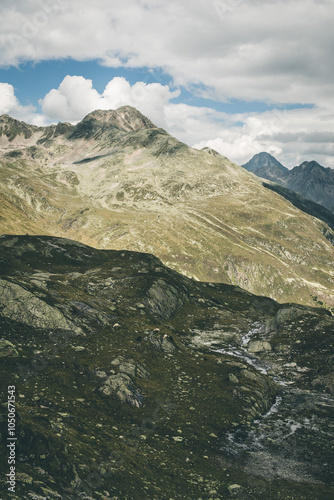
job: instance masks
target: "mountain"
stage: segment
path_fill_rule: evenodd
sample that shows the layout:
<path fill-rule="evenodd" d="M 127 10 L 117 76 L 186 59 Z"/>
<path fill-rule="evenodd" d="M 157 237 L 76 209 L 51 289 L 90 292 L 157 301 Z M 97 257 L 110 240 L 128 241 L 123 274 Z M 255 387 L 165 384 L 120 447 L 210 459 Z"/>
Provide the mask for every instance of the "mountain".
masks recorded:
<path fill-rule="evenodd" d="M 0 488 L 2 498 L 24 499 L 104 499 L 153 500 L 213 498 L 219 500 L 234 498 L 279 500 L 283 498 L 328 500 L 334 497 L 333 468 L 333 338 L 334 320 L 328 311 L 289 303 L 280 304 L 271 299 L 254 295 L 236 286 L 198 282 L 169 269 L 155 256 L 130 251 L 98 250 L 71 240 L 47 236 L 0 236 L 0 377 L 11 404 L 1 403 Z M 15 456 L 15 494 L 7 493 L 10 483 L 8 455 Z M 13 435 L 8 435 L 8 408 L 15 421 Z"/>
<path fill-rule="evenodd" d="M 265 188 L 261 180 L 212 150 L 197 151 L 182 143 L 154 124 L 134 108 L 124 106 L 114 111 L 94 111 L 76 125 L 65 123 L 44 127 L 32 126 L 3 115 L 0 119 L 0 231 L 4 234 L 41 234 L 70 238 L 100 249 L 130 250 L 152 253 L 173 269 L 198 280 L 229 283 L 240 286 L 253 293 L 270 297 L 281 302 L 296 302 L 313 305 L 316 297 L 327 307 L 334 305 L 332 261 L 334 234 L 325 221 L 309 215 L 294 206 L 281 195 Z"/>
<path fill-rule="evenodd" d="M 261 177 L 277 183 L 297 193 L 306 199 L 314 201 L 334 213 L 334 169 L 326 168 L 314 161 L 306 162 L 289 170 L 277 161 L 274 157 L 267 153 L 259 153 L 243 166 L 247 170 Z"/>
<path fill-rule="evenodd" d="M 290 172 L 288 178 L 288 187 L 300 194 L 304 197 L 313 200 L 329 209 L 334 213 L 334 170 L 329 168 L 325 168 L 314 161 L 309 162 L 305 161 L 299 166 L 294 167 Z"/>
<path fill-rule="evenodd" d="M 242 166 L 242 167 L 260 177 L 282 184 L 290 171 L 285 167 L 276 159 L 270 154 L 265 152 L 261 152 L 261 153 L 254 155 L 251 160 Z"/>

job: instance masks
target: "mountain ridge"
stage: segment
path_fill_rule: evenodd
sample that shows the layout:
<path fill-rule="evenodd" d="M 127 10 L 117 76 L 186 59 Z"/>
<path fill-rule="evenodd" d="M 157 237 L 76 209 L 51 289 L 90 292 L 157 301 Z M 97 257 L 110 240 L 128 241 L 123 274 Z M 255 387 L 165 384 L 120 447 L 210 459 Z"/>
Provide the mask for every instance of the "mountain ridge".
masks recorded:
<path fill-rule="evenodd" d="M 44 234 L 72 238 L 95 247 L 143 251 L 155 254 L 166 264 L 183 273 L 199 280 L 230 283 L 241 286 L 254 293 L 269 296 L 282 302 L 291 301 L 312 304 L 315 295 L 327 305 L 334 305 L 333 278 L 331 272 L 333 248 L 330 242 L 332 231 L 325 223 L 298 210 L 281 196 L 263 187 L 260 180 L 226 158 L 211 151 L 192 149 L 142 117 L 140 113 L 128 106 L 115 111 L 97 111 L 76 125 L 60 124 L 44 128 L 32 127 L 33 134 L 26 139 L 22 133 L 2 143 L 0 150 L 0 191 L 3 201 L 0 223 L 1 233 Z M 19 130 L 16 121 L 12 135 Z M 121 120 L 123 129 L 114 121 Z"/>
<path fill-rule="evenodd" d="M 258 176 L 277 183 L 295 192 L 304 198 L 309 199 L 323 206 L 334 213 L 334 170 L 328 167 L 324 167 L 314 160 L 310 161 L 306 161 L 290 170 L 285 167 L 272 156 L 268 153 L 263 152 L 253 156 L 251 160 L 242 166 L 242 167 Z"/>

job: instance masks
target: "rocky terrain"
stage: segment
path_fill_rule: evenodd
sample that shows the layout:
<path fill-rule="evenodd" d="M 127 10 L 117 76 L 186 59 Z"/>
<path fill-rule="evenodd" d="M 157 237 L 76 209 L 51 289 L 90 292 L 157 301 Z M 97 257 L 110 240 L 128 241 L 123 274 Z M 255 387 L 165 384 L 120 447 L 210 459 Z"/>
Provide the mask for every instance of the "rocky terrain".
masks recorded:
<path fill-rule="evenodd" d="M 199 151 L 188 147 L 155 125 L 133 108 L 126 106 L 114 111 L 94 111 L 75 126 L 64 123 L 47 127 L 35 127 L 13 119 L 6 115 L 0 116 L 0 233 L 5 234 L 41 234 L 68 237 L 97 248 L 144 251 L 155 254 L 168 266 L 198 280 L 231 283 L 242 287 L 253 293 L 271 297 L 281 302 L 292 301 L 310 305 L 320 301 L 327 307 L 334 307 L 333 245 L 334 235 L 328 218 L 320 217 L 317 210 L 305 214 L 302 206 L 296 207 L 282 195 L 264 187 L 261 180 L 212 150 Z"/>
<path fill-rule="evenodd" d="M 279 184 L 283 184 L 285 181 L 290 170 L 284 166 L 274 157 L 270 154 L 265 152 L 261 152 L 253 156 L 246 164 L 242 165 L 242 167 L 260 177 L 265 179 L 270 180 Z"/>
<path fill-rule="evenodd" d="M 0 236 L 0 346 L 2 387 L 15 386 L 16 408 L 16 492 L 7 498 L 22 499 L 112 499 L 117 500 L 224 499 L 228 498 L 259 499 L 330 500 L 334 495 L 333 472 L 333 333 L 334 319 L 327 310 L 288 303 L 280 304 L 271 299 L 254 295 L 236 286 L 192 280 L 163 265 L 159 259 L 149 254 L 119 250 L 97 250 L 71 240 L 47 236 L 8 236 Z M 7 406 L 1 405 L 1 493 L 6 499 L 7 447 Z"/>
<path fill-rule="evenodd" d="M 334 213 L 334 170 L 330 168 L 325 168 L 314 161 L 305 161 L 300 165 L 289 170 L 268 153 L 262 152 L 254 156 L 250 161 L 243 165 L 245 169 L 256 174 L 258 176 L 269 180 L 279 184 L 295 192 L 304 198 L 317 203 Z"/>

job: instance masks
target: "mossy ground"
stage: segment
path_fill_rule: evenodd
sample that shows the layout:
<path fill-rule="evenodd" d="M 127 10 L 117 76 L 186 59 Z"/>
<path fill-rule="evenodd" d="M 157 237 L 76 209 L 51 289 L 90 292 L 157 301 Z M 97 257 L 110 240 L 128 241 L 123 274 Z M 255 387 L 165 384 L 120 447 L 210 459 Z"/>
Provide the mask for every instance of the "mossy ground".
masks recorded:
<path fill-rule="evenodd" d="M 303 478 L 293 481 L 277 477 L 263 477 L 247 471 L 242 462 L 231 461 L 223 446 L 225 436 L 243 426 L 251 426 L 254 419 L 268 411 L 280 390 L 273 378 L 260 373 L 244 361 L 229 355 L 211 352 L 209 345 L 192 346 L 192 339 L 201 332 L 204 338 L 219 332 L 219 339 L 233 338 L 235 343 L 256 324 L 264 327 L 274 321 L 282 307 L 272 300 L 256 296 L 232 286 L 195 282 L 165 267 L 153 256 L 133 252 L 99 251 L 61 238 L 27 237 L 1 237 L 1 277 L 15 283 L 63 313 L 82 332 L 38 327 L 38 312 L 33 326 L 11 317 L 0 317 L 1 336 L 13 343 L 18 350 L 19 358 L 2 358 L 1 373 L 4 403 L 7 385 L 15 385 L 17 400 L 17 479 L 16 498 L 29 498 L 30 493 L 46 498 L 74 498 L 155 499 L 225 499 L 231 496 L 230 485 L 239 484 L 238 498 L 260 499 L 328 499 L 333 497 L 333 486 L 325 482 L 304 483 Z M 314 346 L 318 349 L 314 362 L 317 370 L 322 371 L 321 334 L 328 340 L 333 326 L 331 318 L 323 312 L 304 308 L 307 319 L 298 316 L 299 323 L 280 314 L 292 335 L 286 334 L 291 345 L 291 358 L 302 364 Z M 98 373 L 118 371 L 116 360 L 120 358 L 134 366 L 141 366 L 149 372 L 149 377 L 132 377 L 134 386 L 143 399 L 143 406 L 139 409 L 124 402 L 115 393 L 107 397 L 99 391 L 102 381 Z M 2 472 L 7 473 L 6 453 L 7 421 L 5 404 L 1 426 Z M 271 340 L 274 346 L 287 341 L 279 332 Z M 1 486 L 4 496 L 6 491 L 3 474 Z M 304 335 L 305 343 L 295 344 Z"/>

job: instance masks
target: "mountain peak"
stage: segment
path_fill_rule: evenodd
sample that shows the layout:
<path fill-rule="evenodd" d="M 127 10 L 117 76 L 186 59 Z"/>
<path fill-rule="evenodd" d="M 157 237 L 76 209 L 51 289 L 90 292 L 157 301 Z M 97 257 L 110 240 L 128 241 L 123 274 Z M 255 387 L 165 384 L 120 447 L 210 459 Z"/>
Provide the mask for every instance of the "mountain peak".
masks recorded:
<path fill-rule="evenodd" d="M 216 157 L 218 157 L 222 156 L 222 155 L 212 148 L 208 147 L 204 147 L 203 149 L 202 147 L 202 151 L 204 151 Z"/>
<path fill-rule="evenodd" d="M 315 161 L 306 161 L 290 170 L 287 169 L 281 164 L 270 154 L 262 152 L 256 155 L 247 163 L 242 167 L 258 176 L 264 178 L 281 185 L 293 191 L 303 197 L 316 203 L 321 205 L 331 211 L 334 211 L 333 197 L 334 175 L 334 169 L 324 167 Z"/>
<path fill-rule="evenodd" d="M 266 152 L 262 152 L 253 156 L 252 159 L 242 166 L 242 167 L 258 176 L 277 182 L 279 179 L 283 179 L 288 173 L 288 169 L 282 165 L 279 161 L 270 154 Z"/>
<path fill-rule="evenodd" d="M 96 110 L 87 115 L 83 120 L 83 122 L 91 121 L 93 120 L 105 125 L 113 125 L 125 131 L 129 132 L 144 129 L 157 128 L 150 120 L 134 107 L 126 105 L 120 107 L 115 110 Z"/>
<path fill-rule="evenodd" d="M 260 152 L 252 157 L 252 159 L 244 165 L 242 166 L 248 170 L 251 168 L 254 169 L 261 166 L 262 167 L 274 167 L 278 168 L 281 172 L 286 172 L 288 169 L 281 164 L 276 158 L 269 153 L 267 152 Z M 253 171 L 255 170 L 251 170 L 249 171 Z"/>
<path fill-rule="evenodd" d="M 322 170 L 326 168 L 322 166 L 317 162 L 313 160 L 311 161 L 305 161 L 298 167 L 294 167 L 297 168 L 301 168 L 305 170 L 311 171 L 312 170 L 318 169 Z"/>

